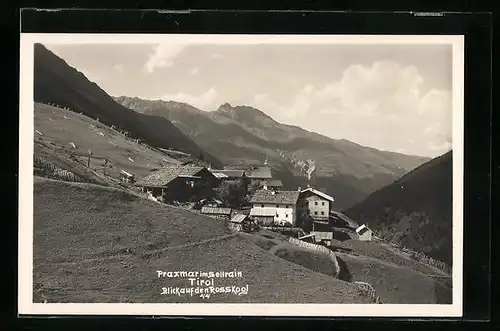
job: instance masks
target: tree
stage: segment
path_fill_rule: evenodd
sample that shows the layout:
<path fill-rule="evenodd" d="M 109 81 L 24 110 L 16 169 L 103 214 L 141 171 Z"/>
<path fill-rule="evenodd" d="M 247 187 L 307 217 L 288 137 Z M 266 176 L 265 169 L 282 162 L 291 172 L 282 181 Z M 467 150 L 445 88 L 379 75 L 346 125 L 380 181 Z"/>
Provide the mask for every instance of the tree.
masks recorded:
<path fill-rule="evenodd" d="M 218 197 L 223 203 L 224 205 L 234 207 L 242 206 L 245 202 L 246 191 L 244 183 L 242 180 L 234 180 L 232 181 L 222 181 L 221 183 L 215 190 Z"/>
<path fill-rule="evenodd" d="M 256 191 L 262 186 L 260 182 L 258 181 L 251 181 L 248 185 L 248 193 L 252 194 Z"/>

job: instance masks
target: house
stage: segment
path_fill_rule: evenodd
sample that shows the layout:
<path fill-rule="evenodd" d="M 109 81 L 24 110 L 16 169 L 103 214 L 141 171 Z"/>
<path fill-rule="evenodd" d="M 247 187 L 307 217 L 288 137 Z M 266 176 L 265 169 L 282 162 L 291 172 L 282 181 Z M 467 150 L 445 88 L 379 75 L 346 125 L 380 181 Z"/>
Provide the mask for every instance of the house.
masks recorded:
<path fill-rule="evenodd" d="M 365 224 L 362 225 L 356 229 L 356 233 L 358 234 L 358 239 L 361 241 L 371 241 L 372 235 L 372 230 L 367 227 Z"/>
<path fill-rule="evenodd" d="M 127 172 L 123 170 L 120 170 L 120 179 L 122 182 L 123 183 L 133 183 L 135 178 L 134 175 Z"/>
<path fill-rule="evenodd" d="M 297 216 L 298 214 L 297 225 L 303 227 L 309 227 L 311 222 L 316 221 L 320 221 L 322 222 L 329 221 L 331 205 L 334 200 L 332 197 L 318 190 L 309 187 L 309 188 L 302 190 L 299 187 L 298 191 L 300 193 L 297 205 Z"/>
<path fill-rule="evenodd" d="M 298 239 L 304 241 L 316 244 L 320 244 L 328 247 L 331 246 L 333 238 L 334 238 L 333 233 L 332 231 L 313 231 L 309 233 L 309 234 L 301 236 L 300 235 Z"/>
<path fill-rule="evenodd" d="M 259 187 L 259 189 L 275 190 L 279 190 L 282 189 L 283 185 L 282 181 L 281 180 L 273 179 L 270 179 L 266 180 L 262 180 L 261 184 Z"/>
<path fill-rule="evenodd" d="M 141 188 L 143 192 L 151 192 L 156 197 L 162 197 L 163 201 L 198 201 L 204 198 L 212 198 L 214 194 L 213 189 L 216 185 L 216 178 L 207 168 L 199 166 L 187 165 L 168 165 L 153 172 L 137 181 L 134 185 Z"/>
<path fill-rule="evenodd" d="M 329 219 L 330 213 L 331 205 L 334 201 L 333 197 L 313 188 L 309 187 L 308 189 L 300 190 L 299 205 L 299 210 L 304 211 L 309 215 L 315 219 Z"/>
<path fill-rule="evenodd" d="M 204 206 L 201 210 L 201 213 L 206 215 L 220 219 L 229 219 L 231 215 L 231 208 L 227 208 L 215 207 Z"/>
<path fill-rule="evenodd" d="M 253 167 L 250 169 L 245 171 L 245 175 L 249 180 L 252 185 L 256 184 L 257 185 L 264 185 L 265 182 L 272 179 L 272 175 L 271 168 L 267 166 L 261 166 L 259 167 Z"/>
<path fill-rule="evenodd" d="M 266 221 L 269 221 L 270 216 L 274 215 L 273 219 L 274 223 L 284 224 L 289 222 L 292 226 L 296 224 L 297 214 L 297 203 L 300 192 L 296 191 L 284 191 L 262 190 L 257 190 L 250 200 L 252 207 L 250 214 L 251 216 L 262 217 L 267 217 Z"/>
<path fill-rule="evenodd" d="M 333 230 L 329 229 L 331 230 L 325 231 L 312 231 L 311 234 L 314 234 L 315 241 L 316 243 L 320 243 L 326 246 L 331 246 L 332 240 L 334 239 L 334 235 Z"/>
<path fill-rule="evenodd" d="M 255 225 L 254 224 L 248 215 L 242 214 L 236 214 L 230 221 L 229 227 L 233 230 L 236 231 L 241 231 L 250 232 L 254 229 Z"/>
<path fill-rule="evenodd" d="M 242 184 L 245 190 L 247 190 L 249 182 L 248 178 L 245 175 L 245 171 L 241 169 L 225 169 L 221 170 L 209 169 L 212 174 L 216 177 L 219 183 L 226 182 L 235 182 L 240 181 Z"/>

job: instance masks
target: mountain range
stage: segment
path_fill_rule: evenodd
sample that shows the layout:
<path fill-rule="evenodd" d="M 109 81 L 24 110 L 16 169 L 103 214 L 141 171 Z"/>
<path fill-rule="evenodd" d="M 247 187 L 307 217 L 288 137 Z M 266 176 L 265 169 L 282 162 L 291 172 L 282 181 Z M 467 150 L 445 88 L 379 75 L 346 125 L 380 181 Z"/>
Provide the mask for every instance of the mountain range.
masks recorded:
<path fill-rule="evenodd" d="M 346 210 L 345 214 L 359 222 L 368 224 L 372 228 L 377 230 L 384 239 L 396 242 L 418 251 L 422 252 L 451 266 L 452 257 L 452 150 L 422 165 L 391 184 L 375 192 L 360 203 Z"/>
<path fill-rule="evenodd" d="M 294 189 L 298 186 L 310 185 L 325 191 L 335 197 L 335 209 L 344 209 L 360 201 L 374 191 L 391 183 L 416 167 L 430 159 L 425 157 L 413 156 L 379 150 L 363 146 L 344 139 L 336 140 L 298 127 L 280 123 L 258 109 L 247 106 L 233 106 L 227 103 L 222 105 L 215 111 L 204 111 L 185 103 L 159 100 L 146 100 L 135 97 L 119 96 L 114 99 L 122 105 L 142 114 L 166 118 L 181 131 L 206 151 L 213 155 L 226 165 L 261 164 L 266 160 L 273 170 L 273 176 L 283 181 L 285 188 Z M 313 163 L 314 169 L 309 179 L 307 173 Z"/>

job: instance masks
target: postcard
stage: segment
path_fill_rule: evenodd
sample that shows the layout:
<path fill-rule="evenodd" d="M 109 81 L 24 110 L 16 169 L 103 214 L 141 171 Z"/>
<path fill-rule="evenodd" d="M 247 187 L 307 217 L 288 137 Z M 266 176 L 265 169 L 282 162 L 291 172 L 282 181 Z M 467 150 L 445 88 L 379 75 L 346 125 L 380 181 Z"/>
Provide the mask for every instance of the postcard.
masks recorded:
<path fill-rule="evenodd" d="M 20 55 L 19 244 L 19 314 L 41 315 L 270 316 L 328 316 L 445 317 L 462 315 L 463 223 L 464 37 L 459 35 L 246 35 L 156 34 L 22 34 Z"/>

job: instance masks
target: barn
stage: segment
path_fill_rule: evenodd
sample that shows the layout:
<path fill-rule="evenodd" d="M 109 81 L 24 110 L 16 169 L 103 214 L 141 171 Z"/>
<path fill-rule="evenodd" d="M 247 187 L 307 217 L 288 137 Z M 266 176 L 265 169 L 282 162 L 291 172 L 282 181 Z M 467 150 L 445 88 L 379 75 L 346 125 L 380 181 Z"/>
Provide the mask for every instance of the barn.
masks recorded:
<path fill-rule="evenodd" d="M 220 219 L 229 219 L 231 215 L 231 208 L 213 207 L 207 206 L 203 206 L 200 213 L 210 216 Z"/>
<path fill-rule="evenodd" d="M 236 214 L 230 221 L 229 227 L 234 231 L 240 231 L 249 232 L 253 231 L 256 227 L 255 223 L 251 220 L 249 216 L 244 214 Z"/>
<path fill-rule="evenodd" d="M 157 170 L 135 182 L 135 186 L 140 187 L 144 193 L 151 192 L 154 197 L 162 197 L 164 201 L 198 201 L 205 198 L 213 198 L 215 194 L 213 189 L 217 183 L 215 176 L 205 167 L 191 165 L 171 165 L 163 167 Z"/>

